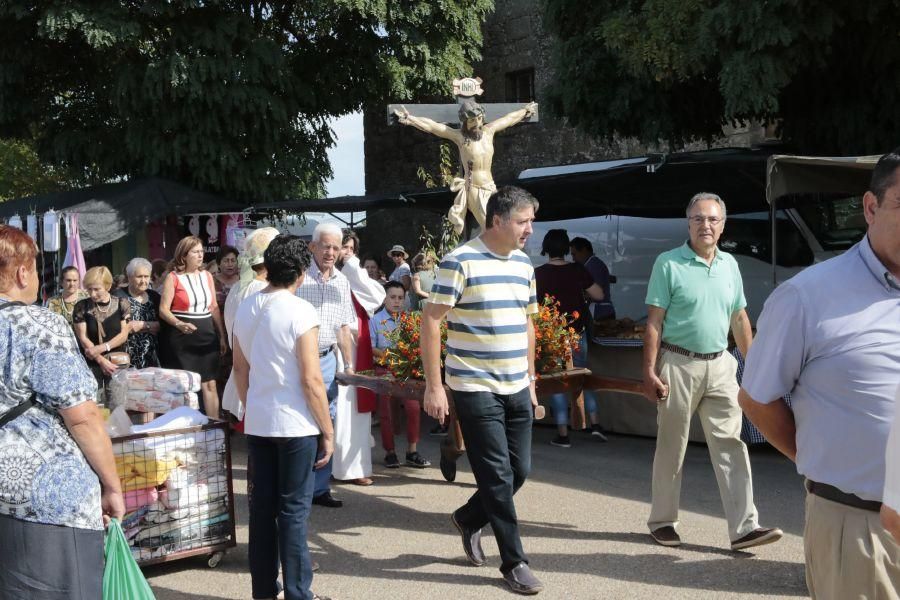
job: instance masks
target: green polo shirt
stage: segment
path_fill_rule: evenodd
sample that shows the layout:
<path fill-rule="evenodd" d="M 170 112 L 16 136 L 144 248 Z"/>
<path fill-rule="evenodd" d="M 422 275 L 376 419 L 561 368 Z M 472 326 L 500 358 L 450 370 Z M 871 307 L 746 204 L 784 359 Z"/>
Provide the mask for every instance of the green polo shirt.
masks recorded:
<path fill-rule="evenodd" d="M 718 250 L 712 264 L 708 266 L 691 248 L 687 242 L 680 247 L 663 253 L 656 259 L 648 285 L 646 304 L 664 309 L 666 313 L 663 324 L 662 340 L 697 353 L 710 353 L 726 350 L 731 315 L 746 306 L 741 276 L 735 259 L 728 253 Z"/>

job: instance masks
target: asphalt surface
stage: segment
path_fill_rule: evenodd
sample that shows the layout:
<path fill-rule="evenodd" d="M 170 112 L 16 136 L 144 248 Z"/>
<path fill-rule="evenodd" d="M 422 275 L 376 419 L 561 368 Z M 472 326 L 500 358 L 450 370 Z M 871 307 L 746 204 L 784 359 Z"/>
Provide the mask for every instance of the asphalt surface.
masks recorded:
<path fill-rule="evenodd" d="M 653 439 L 612 435 L 605 445 L 585 433 L 572 433 L 573 447 L 567 450 L 549 445 L 556 428 L 535 427 L 532 474 L 516 498 L 523 543 L 533 569 L 546 586 L 538 598 L 689 598 L 693 599 L 806 597 L 802 543 L 804 491 L 791 462 L 769 448 L 751 450 L 756 502 L 762 526 L 779 526 L 786 532 L 782 541 L 747 552 L 731 552 L 718 490 L 705 445 L 690 445 L 685 461 L 680 532 L 684 545 L 668 549 L 651 542 L 645 523 L 649 511 L 651 462 L 655 444 Z M 437 467 L 439 438 L 426 435 L 432 423 L 424 417 L 420 451 L 436 465 L 427 469 L 384 469 L 380 447 L 373 450 L 375 485 L 365 488 L 343 484 L 334 485 L 335 495 L 345 501 L 343 509 L 313 507 L 309 539 L 313 559 L 322 565 L 313 582 L 313 592 L 339 600 L 444 598 L 465 599 L 514 598 L 500 580 L 498 548 L 488 528 L 483 543 L 489 562 L 481 568 L 467 565 L 458 535 L 449 520 L 449 513 L 464 502 L 476 487 L 466 458 L 461 459 L 456 483 L 445 483 Z M 247 554 L 246 448 L 240 435 L 233 437 L 235 499 L 238 512 L 238 543 L 214 570 L 207 567 L 205 557 L 190 558 L 144 569 L 158 600 L 251 599 Z M 406 441 L 397 437 L 399 455 Z"/>

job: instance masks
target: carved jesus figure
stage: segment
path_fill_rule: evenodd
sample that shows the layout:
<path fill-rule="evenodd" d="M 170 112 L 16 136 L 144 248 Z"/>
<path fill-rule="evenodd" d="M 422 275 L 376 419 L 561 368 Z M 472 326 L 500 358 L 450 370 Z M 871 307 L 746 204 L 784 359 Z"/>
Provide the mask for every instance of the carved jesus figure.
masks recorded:
<path fill-rule="evenodd" d="M 399 122 L 455 143 L 458 148 L 464 176 L 453 180 L 449 189 L 458 193 L 448 214 L 448 218 L 458 234 L 463 231 L 466 209 L 473 213 L 481 229 L 485 228 L 485 208 L 490 195 L 497 190 L 491 172 L 491 167 L 494 150 L 493 140 L 494 134 L 529 118 L 535 113 L 536 103 L 530 103 L 523 108 L 509 113 L 489 123 L 484 124 L 484 109 L 474 100 L 468 99 L 461 103 L 459 111 L 460 129 L 456 129 L 430 119 L 411 115 L 404 107 L 394 112 Z"/>

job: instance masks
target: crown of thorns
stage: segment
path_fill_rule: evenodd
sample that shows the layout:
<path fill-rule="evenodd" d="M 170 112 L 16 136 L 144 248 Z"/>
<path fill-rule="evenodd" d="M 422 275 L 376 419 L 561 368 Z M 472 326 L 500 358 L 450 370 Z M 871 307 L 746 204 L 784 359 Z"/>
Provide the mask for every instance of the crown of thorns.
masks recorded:
<path fill-rule="evenodd" d="M 484 116 L 484 111 L 483 107 L 473 100 L 467 100 L 460 104 L 459 113 L 459 120 L 462 122 L 472 118 L 476 118 L 480 116 Z"/>

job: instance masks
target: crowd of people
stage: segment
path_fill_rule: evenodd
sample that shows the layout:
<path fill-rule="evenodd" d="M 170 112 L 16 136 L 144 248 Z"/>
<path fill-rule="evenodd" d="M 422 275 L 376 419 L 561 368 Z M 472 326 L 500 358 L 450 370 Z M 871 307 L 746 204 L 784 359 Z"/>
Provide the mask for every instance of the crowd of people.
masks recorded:
<path fill-rule="evenodd" d="M 21 230 L 0 225 L 0 475 L 0 548 L 7 560 L 0 574 L 0 597 L 39 597 L 37 583 L 74 599 L 100 597 L 104 519 L 122 517 L 125 508 L 111 448 L 97 404 L 116 369 L 159 365 L 200 373 L 205 414 L 220 417 L 218 378 L 224 378 L 223 408 L 241 422 L 248 441 L 250 571 L 254 598 L 311 599 L 313 565 L 305 537 L 311 506 L 342 507 L 330 488 L 332 479 L 372 485 L 371 418 L 379 415 L 386 467 L 398 467 L 391 400 L 338 382 L 337 374 L 373 369 L 388 345 L 399 311 L 420 307 L 425 413 L 443 423 L 452 411 L 444 385 L 453 392 L 453 409 L 464 438 L 477 489 L 467 502 L 449 515 L 467 560 L 478 567 L 486 562 L 480 538 L 489 523 L 500 550 L 502 579 L 514 593 L 534 594 L 543 590 L 521 541 L 514 497 L 529 476 L 536 389 L 534 316 L 543 293 L 552 294 L 572 314 L 586 350 L 590 316 L 614 316 L 607 271 L 586 240 L 552 229 L 542 242 L 549 263 L 535 269 L 524 251 L 539 204 L 521 188 L 503 187 L 489 198 L 484 231 L 437 261 L 425 251 L 412 258 L 399 244 L 387 252 L 396 267 L 386 281 L 376 259 L 359 259 L 359 237 L 330 223 L 317 226 L 309 243 L 266 227 L 249 236 L 243 253 L 223 247 L 212 270 L 205 265 L 202 240 L 189 236 L 178 242 L 172 262 L 162 267 L 138 257 L 129 262 L 118 285 L 107 267 L 92 267 L 79 282 L 78 271 L 63 269 L 59 292 L 43 308 L 33 305 L 39 287 L 35 243 Z M 879 160 L 863 202 L 869 233 L 842 256 L 812 267 L 777 288 L 767 301 L 754 339 L 737 261 L 716 246 L 728 216 L 724 200 L 713 193 L 696 194 L 686 207 L 688 241 L 657 257 L 647 290 L 648 320 L 644 342 L 645 397 L 657 406 L 659 427 L 653 464 L 648 528 L 655 543 L 671 547 L 682 545 L 679 515 L 682 468 L 692 414 L 700 416 L 722 500 L 731 550 L 743 550 L 781 539 L 781 529 L 761 526 L 754 502 L 749 455 L 739 435 L 743 413 L 796 465 L 806 482 L 806 578 L 813 598 L 895 598 L 900 587 L 900 416 L 895 409 L 900 385 L 900 148 Z M 407 438 L 406 465 L 422 469 L 430 464 L 418 451 L 420 404 L 403 400 Z M 567 402 L 553 398 L 558 446 L 568 446 Z M 746 362 L 742 385 L 737 382 L 735 358 L 727 351 L 729 330 Z M 602 439 L 596 401 L 588 402 L 592 433 Z M 445 359 L 441 357 L 441 322 L 448 321 Z"/>

